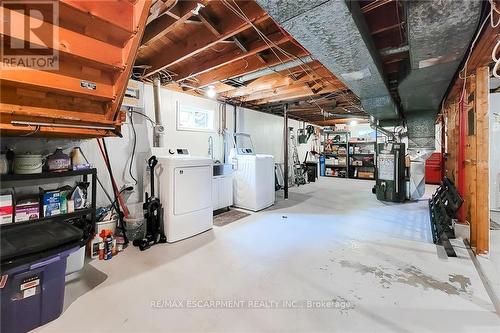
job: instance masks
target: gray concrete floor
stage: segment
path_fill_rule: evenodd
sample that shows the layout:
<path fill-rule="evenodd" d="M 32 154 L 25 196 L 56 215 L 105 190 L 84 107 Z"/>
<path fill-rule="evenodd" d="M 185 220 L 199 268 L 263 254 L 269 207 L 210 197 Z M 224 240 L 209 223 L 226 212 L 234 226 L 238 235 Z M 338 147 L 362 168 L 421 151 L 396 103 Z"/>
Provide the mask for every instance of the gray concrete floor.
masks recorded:
<path fill-rule="evenodd" d="M 158 245 L 142 253 L 132 247 L 110 261 L 93 261 L 67 285 L 66 311 L 59 319 L 41 328 L 38 332 L 262 332 L 269 331 L 292 332 L 348 332 L 352 331 L 405 332 L 445 331 L 464 332 L 500 332 L 500 321 L 465 248 L 458 245 L 458 258 L 446 258 L 443 251 L 431 242 L 427 201 L 399 204 L 387 204 L 377 201 L 371 193 L 372 182 L 326 178 L 322 178 L 319 182 L 292 189 L 289 201 L 279 199 L 274 207 L 176 244 Z"/>

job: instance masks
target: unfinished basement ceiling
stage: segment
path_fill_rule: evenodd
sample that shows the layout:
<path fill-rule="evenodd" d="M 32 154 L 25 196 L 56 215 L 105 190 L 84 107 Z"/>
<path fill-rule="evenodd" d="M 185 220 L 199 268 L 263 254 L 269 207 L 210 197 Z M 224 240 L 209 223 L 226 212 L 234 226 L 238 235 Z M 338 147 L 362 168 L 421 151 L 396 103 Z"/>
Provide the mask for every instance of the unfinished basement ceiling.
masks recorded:
<path fill-rule="evenodd" d="M 275 114 L 282 114 L 285 104 L 289 104 L 290 118 L 324 124 L 340 118 L 367 116 L 355 94 L 319 61 L 314 59 L 309 52 L 284 30 L 254 1 L 168 1 L 158 0 L 153 4 L 135 66 L 134 78 L 149 81 L 159 74 L 163 85 L 171 89 L 204 96 L 207 89 L 215 89 L 219 98 L 233 104 Z"/>
<path fill-rule="evenodd" d="M 398 124 L 404 121 L 426 135 L 418 140 L 417 146 L 433 144 L 434 131 L 431 127 L 443 96 L 467 49 L 478 24 L 482 3 L 478 1 L 400 1 L 396 0 L 330 1 L 290 1 L 268 0 L 246 1 L 189 1 L 157 0 L 153 5 L 136 63 L 135 77 L 149 81 L 156 75 L 161 75 L 163 84 L 173 89 L 203 96 L 207 89 L 215 89 L 219 98 L 234 104 L 265 112 L 282 114 L 284 105 L 288 103 L 291 117 L 319 124 L 325 124 L 340 118 L 373 116 L 384 124 Z"/>
<path fill-rule="evenodd" d="M 365 111 L 385 124 L 395 125 L 404 121 L 408 125 L 409 147 L 434 150 L 434 121 L 441 101 L 469 46 L 478 24 L 481 13 L 482 2 L 465 0 L 447 1 L 440 0 L 426 1 L 373 0 L 359 1 L 313 1 L 290 3 L 277 0 L 257 0 L 260 5 L 287 31 L 305 47 L 359 97 Z"/>

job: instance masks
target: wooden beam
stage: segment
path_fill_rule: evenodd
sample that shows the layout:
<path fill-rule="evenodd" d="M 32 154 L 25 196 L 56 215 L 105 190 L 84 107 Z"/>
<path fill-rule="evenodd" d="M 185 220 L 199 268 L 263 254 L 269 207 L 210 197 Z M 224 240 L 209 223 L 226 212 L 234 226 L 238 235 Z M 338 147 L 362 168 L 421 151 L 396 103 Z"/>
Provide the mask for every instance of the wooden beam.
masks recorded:
<path fill-rule="evenodd" d="M 205 14 L 203 8 L 198 15 L 198 17 L 200 20 L 207 28 L 212 34 L 218 38 L 220 38 L 221 34 L 215 25 L 212 21 L 208 16 L 209 15 Z"/>
<path fill-rule="evenodd" d="M 164 1 L 161 0 L 157 1 L 151 6 L 150 10 L 150 14 L 148 17 L 146 24 L 148 24 L 159 16 L 163 14 L 177 4 L 177 0 L 168 0 Z"/>
<path fill-rule="evenodd" d="M 94 88 L 90 87 L 85 83 L 89 81 L 82 80 L 78 77 L 66 76 L 60 73 L 48 71 L 24 68 L 14 69 L 10 68 L 9 70 L 3 70 L 0 79 L 1 85 L 6 85 L 18 87 L 32 87 L 35 89 L 45 91 L 55 91 L 69 95 L 85 97 L 97 100 L 111 101 L 115 99 L 114 88 L 112 84 L 106 84 L 102 83 L 98 84 L 91 82 L 90 83 Z"/>
<path fill-rule="evenodd" d="M 134 63 L 136 58 L 141 40 L 145 31 L 145 23 L 147 19 L 150 6 L 151 6 L 151 0 L 143 0 L 134 6 L 134 17 L 137 24 L 135 35 L 128 41 L 123 50 L 123 53 L 126 57 L 125 70 L 117 77 L 115 85 L 117 87 L 115 90 L 116 97 L 111 106 L 107 116 L 108 119 L 112 119 L 119 123 L 118 115 L 120 107 L 132 72 Z"/>
<path fill-rule="evenodd" d="M 113 125 L 114 121 L 106 119 L 103 114 L 73 111 L 75 112 L 62 111 L 58 109 L 50 109 L 39 107 L 24 106 L 15 104 L 5 103 L 1 102 L 0 105 L 0 117 L 4 118 L 9 115 L 18 120 L 22 117 L 28 117 L 27 120 L 36 121 L 48 120 L 49 121 L 58 121 L 85 122 L 106 125 Z"/>
<path fill-rule="evenodd" d="M 390 3 L 395 0 L 374 0 L 368 4 L 362 7 L 361 6 L 361 11 L 365 14 L 370 12 L 378 8 L 386 5 Z"/>
<path fill-rule="evenodd" d="M 256 55 L 257 59 L 261 61 L 262 64 L 266 65 L 267 63 L 265 59 L 258 53 L 256 53 Z"/>
<path fill-rule="evenodd" d="M 108 22 L 83 10 L 79 7 L 72 6 L 72 3 L 66 3 L 65 1 L 61 1 L 59 7 L 59 17 L 64 18 L 63 25 L 68 29 L 81 32 L 90 37 L 112 44 L 116 46 L 123 47 L 130 37 L 133 33 L 119 25 L 115 25 Z M 50 11 L 43 12 L 44 17 L 50 17 L 54 14 Z"/>
<path fill-rule="evenodd" d="M 260 104 L 264 104 L 276 102 L 286 101 L 299 98 L 308 97 L 315 95 L 315 93 L 308 87 L 306 87 L 300 91 L 287 92 L 283 94 L 281 94 L 275 97 L 271 97 L 258 100 L 255 104 L 259 105 Z M 339 91 L 339 87 L 331 86 L 326 88 L 321 92 L 323 93 Z"/>
<path fill-rule="evenodd" d="M 166 35 L 175 29 L 183 24 L 194 15 L 192 11 L 196 8 L 196 2 L 186 3 L 185 7 L 182 8 L 182 16 L 176 19 L 168 15 L 163 15 L 154 20 L 147 25 L 142 40 L 141 44 L 141 48 L 144 48 Z"/>
<path fill-rule="evenodd" d="M 132 34 L 138 22 L 134 22 L 134 14 L 133 16 L 134 6 L 131 4 L 125 5 L 125 3 L 121 1 L 103 1 L 96 0 L 92 1 L 72 0 L 60 0 L 68 5 L 90 14 L 125 30 Z"/>
<path fill-rule="evenodd" d="M 266 99 L 279 98 L 279 97 L 296 93 L 299 95 L 304 93 L 309 94 L 313 94 L 312 90 L 304 83 L 300 83 L 296 84 L 291 84 L 291 85 L 257 92 L 253 94 L 246 96 L 240 99 L 241 101 L 246 102 L 259 100 Z M 255 102 L 260 104 L 260 101 Z"/>
<path fill-rule="evenodd" d="M 372 36 L 378 34 L 395 29 L 400 27 L 405 22 L 400 22 L 398 23 L 375 30 L 370 33 Z"/>
<path fill-rule="evenodd" d="M 167 54 L 163 53 L 149 60 L 149 64 L 153 67 L 146 72 L 146 77 L 150 76 L 162 70 L 187 59 L 202 51 L 214 46 L 219 42 L 227 39 L 251 27 L 252 26 L 233 14 L 229 14 L 225 19 L 225 29 L 221 31 L 220 37 L 208 36 L 201 31 L 197 34 L 186 40 L 182 47 L 180 46 L 171 50 Z M 268 20 L 269 16 L 261 11 L 255 11 L 252 13 L 247 15 L 251 21 L 255 24 Z"/>
<path fill-rule="evenodd" d="M 216 82 L 240 76 L 245 74 L 254 72 L 267 67 L 276 65 L 281 63 L 281 61 L 275 57 L 271 58 L 267 61 L 267 65 L 262 63 L 256 56 L 249 56 L 231 63 L 225 66 L 209 71 L 197 76 L 198 85 L 201 87 L 212 84 Z M 287 51 L 298 57 L 302 57 L 309 54 L 307 51 L 294 49 Z"/>
<path fill-rule="evenodd" d="M 230 98 L 239 97 L 249 95 L 260 91 L 267 90 L 284 86 L 288 86 L 294 83 L 303 83 L 315 80 L 323 79 L 329 82 L 334 82 L 342 85 L 332 74 L 317 61 L 313 61 L 306 64 L 313 72 L 306 75 L 301 67 L 299 66 L 289 69 L 298 79 L 294 80 L 289 74 L 288 70 L 284 70 L 279 72 L 266 75 L 256 79 L 240 88 L 233 88 L 225 91 L 224 96 Z M 298 70 L 305 75 L 296 74 Z"/>
<path fill-rule="evenodd" d="M 477 211 L 476 216 L 476 233 L 477 237 L 476 248 L 476 254 L 486 254 L 489 250 L 490 224 L 489 191 L 489 111 L 489 107 L 488 103 L 489 97 L 489 67 L 479 67 L 476 72 L 476 103 L 475 107 L 476 115 L 476 123 L 477 147 L 476 151 L 477 161 L 476 190 L 476 201 L 481 204 L 476 206 Z"/>
<path fill-rule="evenodd" d="M 245 47 L 241 41 L 235 36 L 233 36 L 232 39 L 236 45 L 242 52 L 247 53 L 248 53 L 249 50 Z"/>
<path fill-rule="evenodd" d="M 269 48 L 267 44 L 262 40 L 258 39 L 249 44 L 247 53 L 239 49 L 237 49 L 218 55 L 203 62 L 198 62 L 193 65 L 195 66 L 184 66 L 183 71 L 177 72 L 178 76 L 176 78 L 177 81 L 181 81 L 211 71 L 260 52 Z M 284 36 L 279 32 L 269 36 L 268 38 L 274 43 L 279 45 L 289 41 L 289 37 Z"/>
<path fill-rule="evenodd" d="M 3 24 L 0 28 L 0 34 L 5 35 L 18 40 L 24 40 L 25 36 L 24 29 L 24 22 L 30 22 L 34 26 L 41 26 L 37 30 L 37 34 L 42 41 L 53 41 L 53 31 L 57 29 L 59 36 L 59 43 L 47 46 L 52 49 L 69 56 L 87 60 L 87 61 L 95 63 L 99 66 L 112 66 L 117 70 L 123 70 L 124 66 L 122 58 L 122 50 L 121 48 L 93 38 L 84 35 L 77 32 L 53 25 L 34 17 L 30 17 L 4 7 L 2 13 L 12 21 L 11 28 L 6 31 Z M 46 48 L 47 45 L 39 45 L 42 48 Z M 29 41 L 36 44 L 38 41 Z"/>

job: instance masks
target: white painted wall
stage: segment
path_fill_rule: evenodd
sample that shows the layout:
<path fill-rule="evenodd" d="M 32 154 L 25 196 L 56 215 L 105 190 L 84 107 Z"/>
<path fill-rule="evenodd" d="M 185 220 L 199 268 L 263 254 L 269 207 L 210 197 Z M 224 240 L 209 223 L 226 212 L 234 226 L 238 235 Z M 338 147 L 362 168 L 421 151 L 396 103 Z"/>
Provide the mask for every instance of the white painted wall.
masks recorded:
<path fill-rule="evenodd" d="M 214 117 L 216 123 L 214 132 L 204 132 L 180 131 L 176 129 L 176 116 L 177 105 L 184 104 L 217 111 L 219 103 L 216 101 L 168 90 L 163 88 L 161 92 L 162 104 L 162 120 L 166 130 L 163 140 L 164 146 L 170 148 L 187 148 L 192 155 L 208 156 L 208 139 L 211 135 L 214 140 L 214 159 L 223 160 L 223 136 L 217 133 L 219 116 Z M 283 118 L 247 109 L 238 108 L 238 131 L 247 133 L 251 135 L 257 153 L 270 154 L 274 155 L 277 162 L 283 163 Z M 58 147 L 63 147 L 67 153 L 75 146 L 80 146 L 92 165 L 98 169 L 98 176 L 108 192 L 112 195 L 111 183 L 100 152 L 95 139 L 89 140 L 73 140 L 26 138 L 4 138 L 2 142 L 2 148 L 9 147 L 18 153 L 31 152 L 47 155 L 51 153 Z M 129 174 L 130 157 L 132 152 L 133 134 L 130 119 L 122 127 L 122 138 L 105 138 L 110 157 L 115 179 L 119 188 L 125 184 L 133 184 L 134 180 Z M 137 134 L 136 156 L 132 168 L 132 174 L 138 181 L 136 190 L 128 202 L 137 202 L 142 201 L 143 195 L 142 178 L 146 160 L 152 140 L 152 126 L 142 115 L 133 114 L 133 120 Z M 145 103 L 145 114 L 154 119 L 153 89 L 151 85 L 145 85 L 144 93 Z M 233 106 L 227 105 L 227 129 L 232 133 L 234 125 Z M 109 201 L 98 186 L 97 205 L 108 205 Z M 306 151 L 310 149 L 310 143 L 298 146 L 299 158 L 303 161 Z M 299 121 L 289 120 L 289 126 L 294 127 L 295 132 L 299 127 Z"/>
<path fill-rule="evenodd" d="M 500 209 L 500 148 L 498 144 L 500 141 L 500 93 L 490 94 L 490 108 L 489 145 L 489 157 L 490 179 L 490 208 L 497 211 Z M 498 223 L 500 220 L 500 212 L 494 212 L 495 219 Z"/>
<path fill-rule="evenodd" d="M 237 131 L 249 134 L 251 135 L 255 150 L 257 153 L 274 155 L 276 163 L 284 163 L 283 134 L 283 117 L 242 108 L 238 108 L 238 126 Z M 311 149 L 312 139 L 306 144 L 298 144 L 297 147 L 300 161 L 303 161 L 307 151 Z M 293 127 L 296 137 L 297 135 L 297 130 L 304 127 L 303 123 L 289 118 L 288 127 Z"/>

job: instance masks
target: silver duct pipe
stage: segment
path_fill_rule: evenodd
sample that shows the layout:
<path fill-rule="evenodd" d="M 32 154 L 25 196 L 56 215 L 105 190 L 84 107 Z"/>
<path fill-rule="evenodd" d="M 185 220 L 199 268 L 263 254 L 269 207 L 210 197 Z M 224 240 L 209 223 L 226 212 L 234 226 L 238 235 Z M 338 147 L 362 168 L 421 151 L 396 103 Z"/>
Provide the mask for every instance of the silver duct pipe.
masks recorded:
<path fill-rule="evenodd" d="M 377 132 L 381 132 L 382 133 L 392 140 L 396 141 L 396 136 L 391 132 L 387 130 L 382 127 L 379 127 L 374 120 L 373 117 L 371 117 L 369 123 L 371 128 Z"/>
<path fill-rule="evenodd" d="M 154 102 L 155 122 L 156 124 L 153 131 L 153 147 L 162 147 L 162 142 L 161 138 L 164 132 L 164 128 L 162 123 L 161 110 L 161 84 L 159 76 L 155 76 L 153 80 L 153 94 Z"/>
<path fill-rule="evenodd" d="M 460 0 L 449 1 L 443 0 L 435 0 L 431 1 L 410 1 L 406 2 L 407 9 L 408 39 L 410 58 L 410 67 L 406 75 L 400 82 L 398 89 L 402 105 L 405 111 L 409 142 L 408 147 L 413 159 L 425 160 L 429 153 L 423 151 L 433 151 L 435 147 L 435 118 L 441 106 L 441 102 L 451 81 L 467 51 L 470 42 L 479 23 L 482 1 Z"/>
<path fill-rule="evenodd" d="M 270 74 L 281 71 L 301 65 L 313 61 L 310 56 L 306 56 L 284 63 L 285 64 L 280 64 L 273 66 L 260 70 L 238 77 L 231 79 L 242 83 Z"/>
<path fill-rule="evenodd" d="M 357 2 L 336 0 L 294 1 L 256 0 L 260 6 L 266 10 L 275 20 L 316 58 L 341 80 L 352 92 L 358 96 L 366 112 L 378 119 L 399 119 L 399 113 L 387 87 L 383 73 L 380 57 L 366 26 L 363 15 Z"/>

